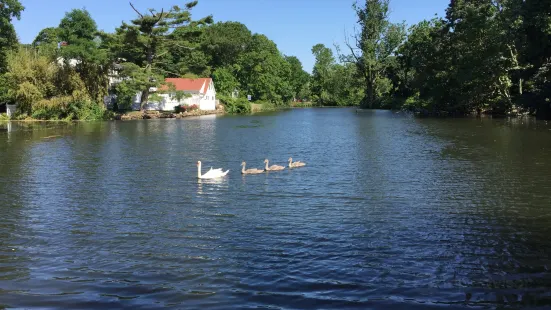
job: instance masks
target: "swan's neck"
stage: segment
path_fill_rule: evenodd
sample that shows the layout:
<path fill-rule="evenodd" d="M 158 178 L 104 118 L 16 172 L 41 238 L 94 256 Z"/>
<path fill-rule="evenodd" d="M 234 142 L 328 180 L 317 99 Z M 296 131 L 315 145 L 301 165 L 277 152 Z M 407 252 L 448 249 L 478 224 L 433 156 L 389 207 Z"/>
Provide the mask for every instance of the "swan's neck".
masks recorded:
<path fill-rule="evenodd" d="M 242 173 L 245 173 L 245 164 L 243 164 L 242 167 Z"/>
<path fill-rule="evenodd" d="M 292 160 L 289 160 L 289 167 L 292 167 Z"/>
<path fill-rule="evenodd" d="M 268 170 L 269 168 L 269 163 L 267 160 L 265 163 L 265 170 Z"/>
<path fill-rule="evenodd" d="M 198 171 L 197 172 L 197 177 L 200 178 L 201 178 L 201 165 L 200 163 L 197 167 Z"/>

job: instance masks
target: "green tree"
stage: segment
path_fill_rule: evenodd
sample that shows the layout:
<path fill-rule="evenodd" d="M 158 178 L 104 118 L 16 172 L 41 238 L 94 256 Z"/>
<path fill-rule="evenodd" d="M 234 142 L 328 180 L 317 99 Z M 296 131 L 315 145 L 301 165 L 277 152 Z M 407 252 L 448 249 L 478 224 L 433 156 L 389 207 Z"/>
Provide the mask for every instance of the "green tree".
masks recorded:
<path fill-rule="evenodd" d="M 60 52 L 65 70 L 69 70 L 73 67 L 78 73 L 84 84 L 91 99 L 102 105 L 104 96 L 107 95 L 108 79 L 108 73 L 111 66 L 109 55 L 107 49 L 101 48 L 101 41 L 96 23 L 85 9 L 74 9 L 66 14 L 61 21 L 57 31 L 58 36 L 61 41 L 66 42 L 66 46 L 61 46 Z M 53 31 L 47 31 L 54 35 Z"/>
<path fill-rule="evenodd" d="M 360 31 L 353 36 L 355 43 L 346 42 L 351 53 L 347 59 L 356 64 L 359 73 L 365 80 L 365 97 L 361 106 L 372 108 L 384 93 L 389 83 L 385 76 L 386 70 L 389 65 L 389 59 L 405 38 L 405 24 L 391 24 L 388 19 L 389 9 L 389 0 L 366 0 L 363 6 L 358 3 L 353 4 L 357 16 Z"/>
<path fill-rule="evenodd" d="M 39 33 L 35 38 L 32 44 L 33 46 L 37 47 L 43 45 L 53 45 L 57 46 L 57 45 L 60 41 L 60 33 L 59 28 L 55 27 L 48 27 L 43 29 L 39 32 Z"/>
<path fill-rule="evenodd" d="M 416 109 L 442 109 L 437 105 L 447 100 L 450 77 L 448 73 L 451 63 L 446 36 L 441 35 L 445 32 L 445 20 L 436 18 L 430 21 L 422 21 L 408 29 L 408 40 L 399 48 L 396 66 L 389 68 L 389 75 L 394 84 L 394 97 L 407 103 L 407 108 Z M 432 102 L 429 107 L 428 102 Z"/>
<path fill-rule="evenodd" d="M 282 55 L 277 48 L 276 44 L 265 36 L 258 34 L 254 34 L 247 51 L 241 55 L 237 65 L 238 79 L 243 90 L 248 94 L 252 95 L 254 100 L 267 101 L 279 105 L 285 105 L 292 99 L 293 95 L 292 87 L 290 83 L 291 69 L 289 63 L 285 61 Z"/>
<path fill-rule="evenodd" d="M 123 70 L 133 82 L 129 83 L 138 88 L 141 93 L 140 102 L 141 109 L 148 100 L 150 93 L 150 88 L 159 86 L 163 82 L 165 74 L 162 63 L 170 56 L 170 51 L 177 49 L 189 49 L 190 47 L 182 45 L 177 40 L 173 40 L 171 33 L 180 27 L 193 26 L 212 23 L 212 16 L 195 21 L 191 19 L 191 9 L 197 5 L 197 1 L 187 2 L 184 7 L 174 6 L 165 12 L 165 10 L 157 11 L 151 8 L 148 14 L 143 14 L 131 4 L 138 17 L 129 24 L 125 23 L 117 29 L 116 41 L 110 43 L 111 48 L 117 50 L 116 54 L 128 61 L 122 65 L 130 68 Z"/>
<path fill-rule="evenodd" d="M 356 66 L 351 63 L 336 63 L 332 50 L 326 47 L 322 44 L 318 44 L 311 48 L 316 60 L 310 82 L 312 99 L 317 105 L 332 106 L 337 106 L 358 105 L 362 99 L 363 95 L 362 85 L 364 80 L 362 76 L 358 74 Z"/>
<path fill-rule="evenodd" d="M 239 82 L 235 76 L 234 70 L 228 67 L 224 67 L 215 70 L 213 74 L 213 80 L 216 86 L 216 92 L 225 96 L 230 96 L 235 90 L 239 90 L 240 86 Z"/>
<path fill-rule="evenodd" d="M 548 1 L 516 1 L 511 0 L 506 2 L 509 13 L 509 25 L 515 25 L 515 31 L 513 36 L 516 40 L 516 49 L 512 51 L 518 51 L 518 75 L 522 81 L 525 81 L 523 90 L 520 86 L 520 103 L 527 108 L 539 118 L 547 119 L 551 119 L 551 27 L 551 18 L 549 14 L 551 11 L 551 3 Z M 524 84 L 519 83 L 521 87 Z"/>
<path fill-rule="evenodd" d="M 330 97 L 329 89 L 333 73 L 332 70 L 335 64 L 335 59 L 332 50 L 322 44 L 318 44 L 312 47 L 312 52 L 315 58 L 315 62 L 311 82 L 311 93 L 314 101 L 319 105 L 332 104 Z"/>
<path fill-rule="evenodd" d="M 165 75 L 171 77 L 179 77 L 183 76 L 198 77 L 210 76 L 212 72 L 211 57 L 203 51 L 202 46 L 205 39 L 205 31 L 207 28 L 207 24 L 191 24 L 185 27 L 180 27 L 174 30 L 169 36 L 168 40 L 173 41 L 177 48 L 171 48 L 159 64 L 160 72 L 164 72 Z"/>
<path fill-rule="evenodd" d="M 446 13 L 446 18 L 422 22 L 410 28 L 407 41 L 399 48 L 398 65 L 391 73 L 396 93 L 407 101 L 407 107 L 426 110 L 431 113 L 470 113 L 476 110 L 503 113 L 510 111 L 523 91 L 524 78 L 522 73 L 527 67 L 519 52 L 524 44 L 518 33 L 523 20 L 519 15 L 520 10 L 519 1 L 510 0 L 498 1 L 464 1 L 451 1 Z"/>
<path fill-rule="evenodd" d="M 231 66 L 237 63 L 241 55 L 246 52 L 252 40 L 252 33 L 246 26 L 238 22 L 218 22 L 205 29 L 205 34 L 202 46 L 203 51 L 210 56 L 211 61 L 210 65 L 215 69 L 223 67 Z"/>
<path fill-rule="evenodd" d="M 8 51 L 12 50 L 16 47 L 18 42 L 15 30 L 12 23 L 13 18 L 20 19 L 21 13 L 24 9 L 24 6 L 17 0 L 0 0 L 0 74 L 6 71 L 6 58 Z"/>
<path fill-rule="evenodd" d="M 302 90 L 304 90 L 305 85 L 309 83 L 310 76 L 307 72 L 303 70 L 302 64 L 298 58 L 294 56 L 285 56 L 285 60 L 289 63 L 290 69 L 290 82 L 293 92 L 293 96 L 295 99 L 299 97 Z"/>
<path fill-rule="evenodd" d="M 58 56 L 58 45 L 61 40 L 59 37 L 59 28 L 55 27 L 48 27 L 41 30 L 34 40 L 32 46 L 38 50 L 43 55 L 47 56 L 53 60 Z"/>

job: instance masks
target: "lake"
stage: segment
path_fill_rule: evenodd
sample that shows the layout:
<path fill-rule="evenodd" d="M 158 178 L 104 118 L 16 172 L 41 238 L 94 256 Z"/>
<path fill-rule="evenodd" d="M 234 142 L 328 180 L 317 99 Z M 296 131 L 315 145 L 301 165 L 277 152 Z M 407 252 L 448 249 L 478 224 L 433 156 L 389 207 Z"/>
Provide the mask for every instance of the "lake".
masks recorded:
<path fill-rule="evenodd" d="M 551 308 L 551 124 L 527 119 L 462 118 L 456 119 L 419 118 L 383 110 L 360 113 L 346 109 L 299 109 L 244 116 L 209 116 L 197 118 L 64 124 L 60 123 L 0 123 L 0 308 L 44 308 L 97 309 L 101 308 L 248 309 L 345 309 L 518 308 Z M 261 168 L 266 157 L 274 164 L 284 165 L 289 157 L 308 163 L 302 168 L 242 177 L 239 164 L 245 159 L 248 168 Z M 203 173 L 210 167 L 230 169 L 229 176 L 220 180 L 197 180 L 196 161 L 203 162 Z"/>

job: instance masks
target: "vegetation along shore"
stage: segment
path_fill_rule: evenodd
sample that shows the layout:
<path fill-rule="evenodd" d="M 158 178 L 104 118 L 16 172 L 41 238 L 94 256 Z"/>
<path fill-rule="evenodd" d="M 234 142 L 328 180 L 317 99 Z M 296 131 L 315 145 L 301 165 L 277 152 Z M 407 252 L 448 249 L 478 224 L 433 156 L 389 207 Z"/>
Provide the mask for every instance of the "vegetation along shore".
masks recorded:
<path fill-rule="evenodd" d="M 352 5 L 359 21 L 355 32 L 345 34 L 342 44 L 331 48 L 319 43 L 311 48 L 315 63 L 311 74 L 305 71 L 299 59 L 282 53 L 274 42 L 264 35 L 255 33 L 239 22 L 215 22 L 213 15 L 193 19 L 191 12 L 198 2 L 190 2 L 183 6 L 142 11 L 132 3 L 127 7 L 137 15 L 133 20 L 125 21 L 112 33 L 101 31 L 87 9 L 75 9 L 66 13 L 57 26 L 45 28 L 38 33 L 32 44 L 20 44 L 11 21 L 19 19 L 24 8 L 19 0 L 2 0 L 0 36 L 0 108 L 16 107 L 12 118 L 46 120 L 58 119 L 73 120 L 113 119 L 122 111 L 145 110 L 148 103 L 158 101 L 163 93 L 179 93 L 166 82 L 166 78 L 213 78 L 218 102 L 224 105 L 226 113 L 246 113 L 292 107 L 359 105 L 363 108 L 404 109 L 427 115 L 460 115 L 486 113 L 496 115 L 530 115 L 551 119 L 551 37 L 548 32 L 550 5 L 527 1 L 513 0 L 494 2 L 451 1 L 444 16 L 422 21 L 409 27 L 404 23 L 391 23 L 389 17 L 389 0 L 365 0 Z M 115 101 L 113 106 L 106 105 L 106 97 Z"/>

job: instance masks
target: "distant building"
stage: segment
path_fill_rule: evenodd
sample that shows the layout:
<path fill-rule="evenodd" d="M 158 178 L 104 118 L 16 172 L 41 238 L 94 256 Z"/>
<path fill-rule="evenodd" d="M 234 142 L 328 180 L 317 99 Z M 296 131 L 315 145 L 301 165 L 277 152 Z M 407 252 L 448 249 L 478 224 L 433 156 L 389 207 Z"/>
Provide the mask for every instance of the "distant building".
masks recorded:
<path fill-rule="evenodd" d="M 177 105 L 197 105 L 202 110 L 216 110 L 216 92 L 212 78 L 199 78 L 195 79 L 187 78 L 166 78 L 165 82 L 174 86 L 175 91 L 181 91 L 191 97 L 182 98 L 179 102 L 176 97 L 176 92 L 172 92 L 166 93 L 170 88 L 166 85 L 161 86 L 158 90 L 159 91 L 158 95 L 163 98 L 160 102 L 153 102 L 151 101 L 144 105 L 144 109 L 149 110 L 173 111 Z M 136 102 L 139 102 L 141 94 L 137 95 Z"/>

